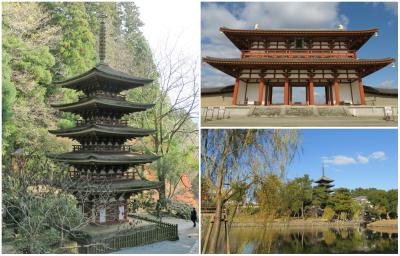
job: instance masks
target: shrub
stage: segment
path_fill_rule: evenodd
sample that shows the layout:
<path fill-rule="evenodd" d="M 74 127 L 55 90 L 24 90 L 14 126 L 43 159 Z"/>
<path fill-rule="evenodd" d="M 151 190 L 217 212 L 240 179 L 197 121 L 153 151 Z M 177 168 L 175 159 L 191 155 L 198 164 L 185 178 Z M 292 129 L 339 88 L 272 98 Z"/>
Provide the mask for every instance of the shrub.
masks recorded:
<path fill-rule="evenodd" d="M 335 213 L 333 209 L 329 207 L 326 207 L 324 210 L 322 218 L 327 221 L 331 221 L 335 215 Z"/>

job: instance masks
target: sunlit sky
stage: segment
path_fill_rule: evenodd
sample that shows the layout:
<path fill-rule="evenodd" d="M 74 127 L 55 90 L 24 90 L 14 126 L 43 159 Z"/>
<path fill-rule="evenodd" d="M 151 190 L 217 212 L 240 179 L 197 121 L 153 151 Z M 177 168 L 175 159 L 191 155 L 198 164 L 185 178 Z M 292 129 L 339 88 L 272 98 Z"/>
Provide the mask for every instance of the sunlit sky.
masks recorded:
<path fill-rule="evenodd" d="M 237 58 L 240 53 L 227 37 L 219 32 L 219 28 L 223 26 L 231 28 L 253 29 L 255 24 L 259 24 L 260 29 L 295 28 L 303 28 L 336 29 L 339 24 L 343 24 L 346 29 L 351 30 L 379 28 L 378 37 L 372 37 L 358 52 L 358 58 L 376 58 L 395 57 L 397 66 L 398 24 L 397 2 L 363 2 L 359 3 L 345 2 L 340 3 L 326 2 L 315 2 L 311 3 L 299 2 L 294 3 L 286 2 L 276 3 L 272 2 L 252 3 L 254 2 L 218 3 L 207 2 L 202 4 L 201 25 L 202 56 Z M 384 88 L 397 88 L 397 67 L 393 69 L 390 65 L 362 79 L 364 84 Z M 233 83 L 233 78 L 213 68 L 207 64 L 202 64 L 202 87 L 222 87 Z"/>
<path fill-rule="evenodd" d="M 304 129 L 300 130 L 303 135 L 303 152 L 297 156 L 287 170 L 287 177 L 290 179 L 294 177 L 309 174 L 310 178 L 314 180 L 320 178 L 322 171 L 322 166 L 325 165 L 325 175 L 334 180 L 335 187 L 340 187 L 353 188 L 362 187 L 366 188 L 373 187 L 384 189 L 390 189 L 397 188 L 397 166 L 397 130 L 393 129 Z"/>

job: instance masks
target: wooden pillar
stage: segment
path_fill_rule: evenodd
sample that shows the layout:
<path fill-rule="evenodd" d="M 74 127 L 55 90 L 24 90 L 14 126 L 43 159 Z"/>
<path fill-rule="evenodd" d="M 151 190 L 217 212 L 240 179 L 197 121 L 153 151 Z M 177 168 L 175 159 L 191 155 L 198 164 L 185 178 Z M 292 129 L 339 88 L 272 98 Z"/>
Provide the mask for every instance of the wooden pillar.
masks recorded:
<path fill-rule="evenodd" d="M 334 105 L 338 105 L 340 104 L 340 100 L 339 87 L 338 80 L 336 76 L 334 79 L 335 96 L 336 104 Z"/>
<path fill-rule="evenodd" d="M 259 87 L 259 89 L 258 100 L 260 106 L 262 103 L 263 96 L 264 84 L 264 79 L 262 78 L 260 78 Z"/>
<path fill-rule="evenodd" d="M 232 105 L 237 105 L 237 101 L 239 86 L 239 78 L 237 77 L 235 82 L 233 96 L 232 101 Z"/>
<path fill-rule="evenodd" d="M 285 77 L 284 90 L 284 105 L 289 105 L 289 78 L 287 77 Z"/>
<path fill-rule="evenodd" d="M 360 98 L 361 105 L 365 105 L 365 97 L 363 85 L 361 76 L 359 76 L 358 83 L 359 84 Z"/>
<path fill-rule="evenodd" d="M 314 105 L 314 86 L 313 77 L 310 77 L 309 84 L 309 105 Z"/>
<path fill-rule="evenodd" d="M 306 86 L 306 105 L 309 105 L 309 86 Z"/>
<path fill-rule="evenodd" d="M 330 105 L 333 105 L 333 93 L 332 84 L 329 84 L 329 88 L 328 86 L 329 91 L 329 95 Z"/>
<path fill-rule="evenodd" d="M 328 105 L 329 103 L 329 88 L 326 84 L 324 87 L 325 89 L 325 104 Z"/>
<path fill-rule="evenodd" d="M 273 86 L 269 84 L 268 86 L 269 88 L 269 104 L 272 105 L 272 101 L 273 91 Z"/>
<path fill-rule="evenodd" d="M 268 83 L 265 83 L 265 88 L 266 86 L 265 93 L 265 104 L 266 106 L 270 105 L 269 92 L 269 87 Z"/>

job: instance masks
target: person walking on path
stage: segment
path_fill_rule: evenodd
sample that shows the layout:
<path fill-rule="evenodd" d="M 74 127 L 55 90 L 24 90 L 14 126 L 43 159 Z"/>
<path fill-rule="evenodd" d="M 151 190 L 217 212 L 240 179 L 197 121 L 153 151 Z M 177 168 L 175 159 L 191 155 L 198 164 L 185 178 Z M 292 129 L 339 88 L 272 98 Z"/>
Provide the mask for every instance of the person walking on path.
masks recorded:
<path fill-rule="evenodd" d="M 191 219 L 193 223 L 193 227 L 196 227 L 197 215 L 197 213 L 194 207 L 191 212 Z"/>
<path fill-rule="evenodd" d="M 157 217 L 161 223 L 161 203 L 159 199 L 156 204 L 156 213 Z"/>

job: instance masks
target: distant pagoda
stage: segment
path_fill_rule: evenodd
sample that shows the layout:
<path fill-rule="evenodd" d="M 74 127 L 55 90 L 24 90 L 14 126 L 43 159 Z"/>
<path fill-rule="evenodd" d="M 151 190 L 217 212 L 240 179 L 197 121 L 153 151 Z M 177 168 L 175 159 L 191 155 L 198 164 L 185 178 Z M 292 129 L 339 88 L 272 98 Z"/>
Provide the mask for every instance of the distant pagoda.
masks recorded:
<path fill-rule="evenodd" d="M 60 111 L 69 112 L 83 117 L 77 121 L 75 127 L 48 131 L 57 136 L 70 138 L 79 142 L 81 145 L 74 145 L 72 152 L 49 156 L 54 160 L 65 163 L 70 166 L 69 174 L 72 180 L 87 180 L 84 185 L 77 185 L 72 191 L 78 201 L 78 205 L 85 216 L 90 217 L 94 223 L 103 224 L 114 224 L 128 221 L 128 207 L 127 202 L 131 195 L 150 189 L 159 189 L 161 182 L 140 180 L 134 173 L 127 171 L 133 167 L 138 167 L 157 160 L 158 156 L 144 154 L 140 152 L 134 152 L 130 146 L 124 144 L 127 140 L 150 135 L 155 130 L 130 127 L 121 117 L 130 113 L 145 111 L 155 105 L 134 103 L 126 101 L 124 96 L 118 94 L 122 91 L 137 88 L 152 82 L 152 80 L 134 77 L 113 69 L 105 63 L 105 24 L 102 18 L 100 25 L 100 63 L 87 72 L 60 82 L 54 83 L 58 86 L 84 92 L 85 96 L 80 98 L 77 102 L 52 106 Z"/>
<path fill-rule="evenodd" d="M 325 188 L 327 192 L 332 192 L 332 190 L 331 188 L 335 186 L 331 183 L 335 181 L 325 176 L 324 169 L 324 165 L 322 168 L 322 176 L 317 180 L 314 182 L 318 184 L 317 186 L 319 187 L 323 187 Z"/>

